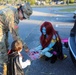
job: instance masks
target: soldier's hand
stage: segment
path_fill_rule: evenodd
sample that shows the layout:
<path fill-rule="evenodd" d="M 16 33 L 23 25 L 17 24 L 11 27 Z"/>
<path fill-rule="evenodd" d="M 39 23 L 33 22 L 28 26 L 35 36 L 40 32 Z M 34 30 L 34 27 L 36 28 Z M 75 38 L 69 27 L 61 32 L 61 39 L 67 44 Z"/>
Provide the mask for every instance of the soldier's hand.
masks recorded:
<path fill-rule="evenodd" d="M 24 51 L 28 53 L 29 51 L 29 49 L 27 49 Z"/>

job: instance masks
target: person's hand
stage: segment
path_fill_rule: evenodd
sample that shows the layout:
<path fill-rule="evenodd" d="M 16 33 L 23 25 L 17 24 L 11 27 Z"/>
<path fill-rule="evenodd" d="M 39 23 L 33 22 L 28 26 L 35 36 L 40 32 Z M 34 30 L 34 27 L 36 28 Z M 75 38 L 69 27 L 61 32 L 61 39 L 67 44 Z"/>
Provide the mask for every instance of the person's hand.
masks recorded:
<path fill-rule="evenodd" d="M 49 48 L 44 48 L 42 51 L 42 53 L 48 52 L 49 50 Z"/>
<path fill-rule="evenodd" d="M 42 51 L 39 53 L 42 55 L 46 54 Z"/>
<path fill-rule="evenodd" d="M 28 66 L 31 65 L 31 61 L 27 59 L 26 62 Z"/>
<path fill-rule="evenodd" d="M 46 51 L 44 50 L 43 50 L 41 51 L 43 55 Z"/>
<path fill-rule="evenodd" d="M 29 49 L 26 49 L 25 52 L 28 53 L 29 51 Z"/>

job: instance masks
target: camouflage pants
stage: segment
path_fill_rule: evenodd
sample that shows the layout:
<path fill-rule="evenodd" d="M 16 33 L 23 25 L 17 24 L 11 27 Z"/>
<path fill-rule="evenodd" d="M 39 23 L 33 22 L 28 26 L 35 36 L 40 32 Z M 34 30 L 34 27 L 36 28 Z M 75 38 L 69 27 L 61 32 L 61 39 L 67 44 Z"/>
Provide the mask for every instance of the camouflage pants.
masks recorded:
<path fill-rule="evenodd" d="M 7 51 L 5 43 L 5 34 L 3 34 L 3 30 L 1 24 L 0 27 L 0 71 L 2 71 L 3 67 L 3 64 L 6 63 L 8 58 Z M 3 72 L 1 72 L 1 73 L 2 73 Z M 1 74 L 0 73 L 0 75 L 1 75 Z"/>

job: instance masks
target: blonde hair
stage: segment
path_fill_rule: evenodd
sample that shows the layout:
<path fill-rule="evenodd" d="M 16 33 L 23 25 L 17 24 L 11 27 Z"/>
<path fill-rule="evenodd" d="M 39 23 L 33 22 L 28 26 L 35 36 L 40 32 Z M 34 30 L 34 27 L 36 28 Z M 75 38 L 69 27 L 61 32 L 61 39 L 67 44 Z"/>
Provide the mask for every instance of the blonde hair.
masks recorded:
<path fill-rule="evenodd" d="M 21 42 L 20 40 L 16 40 L 12 42 L 11 47 L 12 52 L 19 51 L 23 48 L 22 40 Z"/>

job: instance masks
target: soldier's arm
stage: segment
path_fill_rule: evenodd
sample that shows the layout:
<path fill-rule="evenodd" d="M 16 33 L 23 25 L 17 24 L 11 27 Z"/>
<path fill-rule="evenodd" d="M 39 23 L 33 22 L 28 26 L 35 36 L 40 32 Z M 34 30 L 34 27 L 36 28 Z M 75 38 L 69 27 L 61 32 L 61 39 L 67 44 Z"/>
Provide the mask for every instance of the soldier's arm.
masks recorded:
<path fill-rule="evenodd" d="M 18 39 L 22 41 L 23 45 L 23 47 L 26 51 L 27 53 L 29 49 L 28 48 L 26 44 L 27 43 L 24 43 L 22 39 L 19 37 L 18 30 L 19 28 L 17 24 L 12 25 L 14 26 L 10 26 L 10 31 L 14 40 L 17 40 Z"/>

